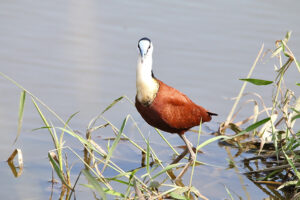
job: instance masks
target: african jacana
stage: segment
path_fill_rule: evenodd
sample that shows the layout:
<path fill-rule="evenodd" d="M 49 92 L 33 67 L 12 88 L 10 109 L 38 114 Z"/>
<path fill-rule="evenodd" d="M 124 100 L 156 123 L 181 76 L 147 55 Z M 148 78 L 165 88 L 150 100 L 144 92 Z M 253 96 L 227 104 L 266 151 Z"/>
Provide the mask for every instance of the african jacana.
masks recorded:
<path fill-rule="evenodd" d="M 216 114 L 208 111 L 202 107 L 196 104 L 185 95 L 177 90 L 171 87 L 154 77 L 152 69 L 152 61 L 153 45 L 149 38 L 141 38 L 138 43 L 139 56 L 138 56 L 136 76 L 136 85 L 137 91 L 135 105 L 138 111 L 146 122 L 150 125 L 164 131 L 171 133 L 177 133 L 183 140 L 187 146 L 193 160 L 195 160 L 195 154 L 190 143 L 183 134 L 191 128 L 200 124 L 211 120 L 211 116 Z"/>

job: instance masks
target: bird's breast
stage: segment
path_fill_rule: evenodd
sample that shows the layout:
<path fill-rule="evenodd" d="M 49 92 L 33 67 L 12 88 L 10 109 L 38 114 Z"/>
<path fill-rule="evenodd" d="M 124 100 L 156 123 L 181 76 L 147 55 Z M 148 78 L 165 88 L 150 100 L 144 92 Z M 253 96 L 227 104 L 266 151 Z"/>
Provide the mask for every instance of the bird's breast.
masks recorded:
<path fill-rule="evenodd" d="M 159 89 L 159 84 L 155 81 L 157 80 L 152 79 L 147 81 L 141 80 L 137 80 L 137 100 L 142 104 L 147 106 L 151 104 L 154 100 Z"/>

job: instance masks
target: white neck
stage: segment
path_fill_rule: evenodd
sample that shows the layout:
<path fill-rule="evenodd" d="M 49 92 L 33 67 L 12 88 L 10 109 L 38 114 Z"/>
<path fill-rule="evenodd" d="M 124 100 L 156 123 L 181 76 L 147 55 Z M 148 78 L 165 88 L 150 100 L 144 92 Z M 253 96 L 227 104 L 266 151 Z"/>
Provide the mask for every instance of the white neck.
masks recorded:
<path fill-rule="evenodd" d="M 137 99 L 143 104 L 151 104 L 155 97 L 158 90 L 159 85 L 157 81 L 152 77 L 152 59 L 151 55 L 149 55 L 144 58 L 143 63 L 140 56 L 138 57 L 136 75 L 136 76 Z"/>

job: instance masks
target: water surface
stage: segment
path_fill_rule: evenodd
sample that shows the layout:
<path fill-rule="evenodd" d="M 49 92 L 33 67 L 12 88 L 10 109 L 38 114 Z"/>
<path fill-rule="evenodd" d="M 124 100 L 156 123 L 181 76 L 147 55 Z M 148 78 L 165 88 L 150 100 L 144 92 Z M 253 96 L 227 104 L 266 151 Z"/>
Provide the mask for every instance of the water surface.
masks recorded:
<path fill-rule="evenodd" d="M 43 1 L 26 0 L 22 1 L 2 1 L 0 8 L 0 70 L 17 81 L 41 99 L 64 119 L 77 111 L 81 111 L 69 124 L 76 130 L 84 131 L 90 119 L 99 113 L 116 98 L 124 94 L 133 100 L 135 95 L 135 73 L 137 54 L 137 41 L 144 36 L 151 38 L 154 44 L 154 73 L 158 78 L 182 91 L 197 103 L 220 115 L 207 125 L 209 128 L 216 129 L 219 123 L 225 120 L 233 102 L 226 99 L 237 95 L 242 83 L 238 79 L 246 76 L 262 44 L 268 49 L 273 49 L 275 40 L 283 38 L 287 30 L 292 30 L 293 34 L 289 44 L 296 56 L 300 54 L 299 1 L 291 1 L 287 3 L 281 1 L 220 1 L 130 1 Z M 0 90 L 2 97 L 0 101 L 0 124 L 1 128 L 0 156 L 1 196 L 7 199 L 49 199 L 51 184 L 47 182 L 51 177 L 51 170 L 46 154 L 53 146 L 49 135 L 44 130 L 32 132 L 32 129 L 44 126 L 28 97 L 26 101 L 22 133 L 17 143 L 12 146 L 16 133 L 20 90 L 6 80 L 0 78 Z M 232 170 L 226 170 L 228 154 L 215 143 L 204 148 L 205 154 L 198 159 L 218 167 L 204 166 L 197 168 L 194 184 L 203 194 L 211 199 L 217 199 L 228 197 L 224 185 L 245 199 L 249 196 L 253 199 L 261 199 L 268 196 L 244 177 L 241 184 L 239 174 Z M 170 161 L 171 151 L 161 140 L 154 130 L 145 123 L 131 104 L 123 101 L 104 115 L 119 127 L 127 114 L 131 114 L 137 121 L 143 132 L 149 135 L 150 141 L 157 149 L 161 148 L 165 150 L 161 156 L 166 163 Z M 138 167 L 140 156 L 138 151 L 124 143 L 117 150 L 115 157 L 127 170 Z M 5 162 L 14 148 L 21 148 L 24 154 L 25 168 L 22 176 L 18 180 L 14 178 Z M 274 76 L 273 61 L 268 59 L 259 62 L 254 73 L 254 77 L 272 80 Z M 294 69 L 290 69 L 286 82 L 292 89 L 299 76 Z M 164 134 L 175 145 L 181 145 L 182 141 L 174 135 Z M 135 129 L 129 126 L 127 134 L 141 142 Z M 93 196 L 83 187 L 77 195 L 78 200 L 82 196 Z M 111 131 L 106 129 L 98 133 L 102 138 L 111 136 Z M 70 138 L 67 144 L 80 151 L 78 144 Z M 269 99 L 271 94 L 264 89 L 258 89 Z M 186 135 L 194 141 L 197 136 L 191 132 Z M 249 111 L 242 112 L 240 118 L 246 117 Z M 122 159 L 124 152 L 129 155 L 130 159 Z M 247 192 L 243 191 L 242 186 L 247 187 Z M 51 118 L 55 124 L 59 125 L 55 119 Z M 205 135 L 203 140 L 211 136 Z M 99 139 L 100 144 L 104 142 Z"/>

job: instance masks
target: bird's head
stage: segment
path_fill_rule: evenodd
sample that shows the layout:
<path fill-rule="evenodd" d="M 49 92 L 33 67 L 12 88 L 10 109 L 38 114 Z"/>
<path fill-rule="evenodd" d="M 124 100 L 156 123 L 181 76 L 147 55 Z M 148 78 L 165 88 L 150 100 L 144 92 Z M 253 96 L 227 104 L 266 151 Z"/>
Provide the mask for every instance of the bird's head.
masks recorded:
<path fill-rule="evenodd" d="M 153 49 L 153 45 L 150 39 L 145 37 L 141 39 L 140 39 L 138 43 L 139 57 L 142 63 L 148 58 L 152 58 Z"/>

